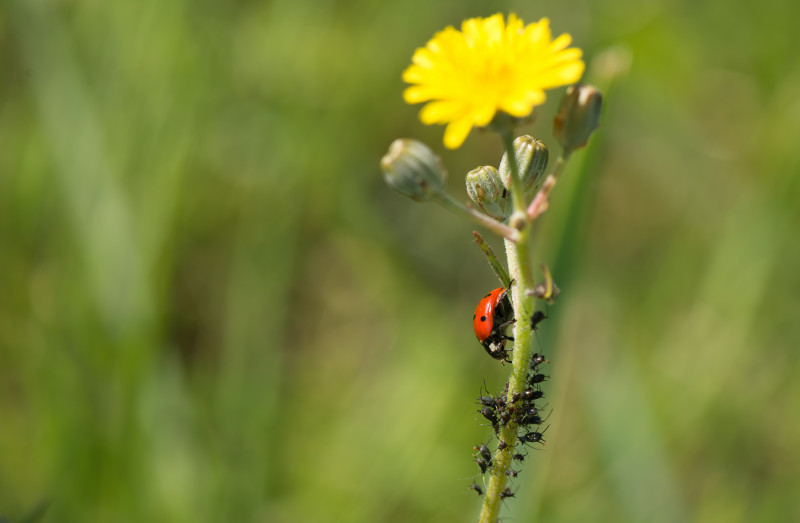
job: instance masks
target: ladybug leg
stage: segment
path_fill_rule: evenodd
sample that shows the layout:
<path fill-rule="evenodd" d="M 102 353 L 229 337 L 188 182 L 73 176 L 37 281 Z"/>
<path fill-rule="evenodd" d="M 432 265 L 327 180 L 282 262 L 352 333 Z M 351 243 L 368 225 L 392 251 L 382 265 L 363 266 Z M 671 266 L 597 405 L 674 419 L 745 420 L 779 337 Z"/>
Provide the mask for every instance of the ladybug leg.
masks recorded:
<path fill-rule="evenodd" d="M 501 332 L 495 331 L 493 331 L 492 334 L 493 337 L 498 340 L 509 340 L 513 341 L 514 337 L 506 335 Z"/>
<path fill-rule="evenodd" d="M 498 331 L 498 335 L 501 339 L 506 340 L 514 341 L 514 337 L 505 335 L 506 334 L 502 334 L 503 330 L 510 325 L 516 322 L 516 320 L 512 319 L 500 325 L 497 330 Z"/>

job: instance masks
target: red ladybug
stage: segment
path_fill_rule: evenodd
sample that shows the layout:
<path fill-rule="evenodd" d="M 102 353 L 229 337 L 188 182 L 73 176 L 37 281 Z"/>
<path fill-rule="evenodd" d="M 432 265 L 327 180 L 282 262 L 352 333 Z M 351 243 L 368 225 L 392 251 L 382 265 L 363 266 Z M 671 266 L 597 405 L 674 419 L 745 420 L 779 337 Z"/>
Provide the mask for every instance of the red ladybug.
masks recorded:
<path fill-rule="evenodd" d="M 503 330 L 513 321 L 513 311 L 507 289 L 501 287 L 493 290 L 481 299 L 475 310 L 473 317 L 473 325 L 476 336 L 488 354 L 495 359 L 509 362 L 508 353 L 504 348 L 506 340 L 513 340 L 513 338 L 505 335 Z"/>

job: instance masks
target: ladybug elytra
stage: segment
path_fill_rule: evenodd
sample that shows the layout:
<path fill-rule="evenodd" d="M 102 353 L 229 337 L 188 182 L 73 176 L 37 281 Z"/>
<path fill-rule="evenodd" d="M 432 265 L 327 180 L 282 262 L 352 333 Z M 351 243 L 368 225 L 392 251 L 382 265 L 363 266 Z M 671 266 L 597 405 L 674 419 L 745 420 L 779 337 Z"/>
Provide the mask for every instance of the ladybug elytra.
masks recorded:
<path fill-rule="evenodd" d="M 508 352 L 504 349 L 506 340 L 513 340 L 513 338 L 505 335 L 504 330 L 513 321 L 513 309 L 508 294 L 508 289 L 501 287 L 492 291 L 482 298 L 476 308 L 473 317 L 473 325 L 476 336 L 486 351 L 492 358 L 503 361 L 508 361 Z"/>

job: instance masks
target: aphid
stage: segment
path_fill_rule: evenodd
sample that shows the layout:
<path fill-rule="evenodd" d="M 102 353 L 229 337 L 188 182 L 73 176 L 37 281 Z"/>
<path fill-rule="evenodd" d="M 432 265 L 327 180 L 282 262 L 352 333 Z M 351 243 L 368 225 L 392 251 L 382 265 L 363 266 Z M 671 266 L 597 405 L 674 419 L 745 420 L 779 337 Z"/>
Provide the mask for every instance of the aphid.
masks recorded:
<path fill-rule="evenodd" d="M 494 405 L 494 398 L 491 396 L 480 396 L 479 398 L 479 402 L 486 407 L 493 407 Z"/>
<path fill-rule="evenodd" d="M 529 432 L 519 437 L 521 442 L 528 443 L 534 443 L 539 442 L 543 445 L 545 444 L 545 440 L 543 440 L 543 433 L 538 432 L 534 431 L 535 432 Z"/>
<path fill-rule="evenodd" d="M 490 463 L 492 458 L 491 453 L 489 449 L 485 444 L 482 443 L 478 446 L 474 446 L 473 449 L 479 453 L 483 459 Z"/>
<path fill-rule="evenodd" d="M 507 410 L 505 409 L 500 411 L 499 416 L 500 420 L 504 426 L 505 425 L 511 420 L 511 413 Z"/>
<path fill-rule="evenodd" d="M 547 363 L 547 361 L 544 356 L 537 353 L 535 353 L 532 357 L 530 366 L 531 370 L 536 370 L 538 366 L 539 365 L 543 363 Z"/>
<path fill-rule="evenodd" d="M 541 266 L 544 277 L 544 281 L 534 286 L 533 294 L 537 297 L 545 300 L 548 304 L 552 304 L 560 292 L 559 289 L 553 280 L 550 272 L 546 265 Z"/>
<path fill-rule="evenodd" d="M 515 478 L 518 476 L 518 471 L 512 470 L 514 469 L 510 469 L 506 471 L 506 475 L 510 477 Z"/>
<path fill-rule="evenodd" d="M 543 311 L 539 310 L 534 312 L 531 318 L 531 330 L 537 330 L 539 323 L 548 317 Z"/>
<path fill-rule="evenodd" d="M 525 426 L 533 424 L 538 425 L 542 423 L 541 417 L 537 415 L 536 409 L 530 409 L 532 410 L 518 421 L 521 426 Z"/>
<path fill-rule="evenodd" d="M 501 451 L 507 448 L 508 446 L 508 444 L 504 441 L 500 440 L 498 443 L 497 449 Z"/>
<path fill-rule="evenodd" d="M 511 491 L 510 487 L 506 487 L 504 491 L 500 493 L 500 498 L 503 499 L 513 497 L 515 496 L 515 493 Z"/>
<path fill-rule="evenodd" d="M 478 458 L 475 460 L 478 465 L 480 469 L 482 474 L 485 474 L 487 470 L 491 465 L 491 461 L 484 460 L 483 458 Z"/>
<path fill-rule="evenodd" d="M 512 456 L 514 460 L 522 462 L 525 458 L 526 457 L 525 455 L 520 453 L 517 453 Z"/>
<path fill-rule="evenodd" d="M 530 386 L 540 383 L 544 381 L 549 377 L 545 375 L 540 373 L 538 373 L 530 376 L 529 381 Z"/>
<path fill-rule="evenodd" d="M 508 289 L 501 287 L 492 291 L 482 298 L 476 308 L 473 317 L 473 325 L 476 336 L 486 351 L 492 358 L 503 361 L 510 361 L 505 346 L 505 341 L 514 339 L 504 334 L 504 330 L 513 320 L 513 309 L 508 294 Z"/>
<path fill-rule="evenodd" d="M 544 397 L 544 393 L 540 390 L 535 390 L 527 389 L 522 392 L 523 399 L 527 402 L 535 400 Z"/>
<path fill-rule="evenodd" d="M 479 411 L 492 425 L 492 426 L 496 426 L 498 422 L 498 419 L 495 411 L 489 407 L 485 407 Z"/>
<path fill-rule="evenodd" d="M 468 487 L 468 489 L 473 490 L 480 496 L 484 493 L 483 492 L 482 488 L 475 483 L 472 484 L 472 485 Z"/>

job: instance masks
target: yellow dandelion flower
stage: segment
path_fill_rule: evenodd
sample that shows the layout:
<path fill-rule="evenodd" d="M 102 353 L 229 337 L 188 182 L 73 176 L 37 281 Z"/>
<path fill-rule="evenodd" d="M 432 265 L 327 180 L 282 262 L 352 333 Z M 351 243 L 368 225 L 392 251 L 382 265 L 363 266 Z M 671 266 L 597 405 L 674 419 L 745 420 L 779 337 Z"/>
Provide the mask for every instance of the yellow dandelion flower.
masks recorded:
<path fill-rule="evenodd" d="M 544 90 L 575 83 L 579 80 L 584 70 L 581 49 L 569 47 L 572 37 L 565 33 L 552 40 L 548 18 L 526 26 L 515 14 L 510 14 L 506 23 L 501 13 L 485 18 L 474 18 L 463 21 L 461 32 L 450 26 L 439 32 L 422 48 L 417 49 L 412 58 L 412 64 L 403 73 L 403 80 L 411 85 L 404 92 L 404 100 L 409 104 L 427 102 L 420 112 L 420 119 L 425 124 L 447 124 L 443 141 L 446 147 L 456 149 L 463 143 L 473 126 L 487 126 L 499 110 L 518 118 L 529 115 L 535 106 L 542 104 L 546 97 Z"/>

